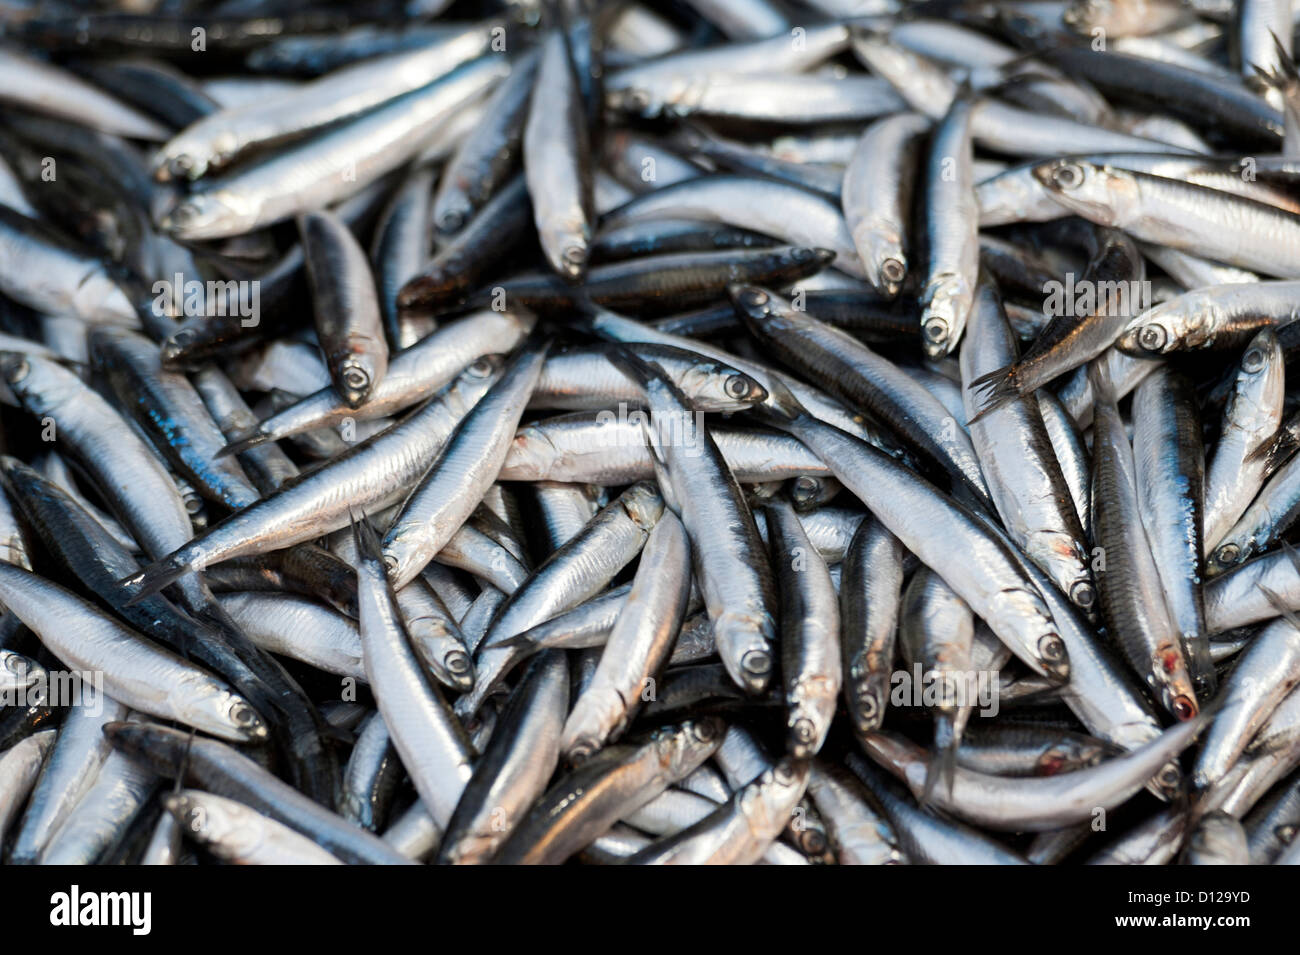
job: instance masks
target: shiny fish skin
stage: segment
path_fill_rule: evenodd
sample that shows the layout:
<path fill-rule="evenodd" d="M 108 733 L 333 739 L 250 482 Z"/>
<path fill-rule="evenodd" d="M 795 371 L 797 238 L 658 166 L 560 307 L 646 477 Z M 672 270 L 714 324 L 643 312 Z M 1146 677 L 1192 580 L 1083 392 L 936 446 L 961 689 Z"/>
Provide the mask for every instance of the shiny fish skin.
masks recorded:
<path fill-rule="evenodd" d="M 550 651 L 538 656 L 523 678 L 523 686 L 511 699 L 446 828 L 438 861 L 448 864 L 482 864 L 491 860 L 535 799 L 541 795 L 560 758 L 560 736 L 569 702 L 569 669 L 562 651 Z"/>
<path fill-rule="evenodd" d="M 334 426 L 350 417 L 359 420 L 381 417 L 416 404 L 465 374 L 463 391 L 475 391 L 474 380 L 488 384 L 493 380 L 494 363 L 487 359 L 489 355 L 507 352 L 521 341 L 532 327 L 532 316 L 489 312 L 468 315 L 464 319 L 442 326 L 420 342 L 394 355 L 383 379 L 359 408 L 349 407 L 332 388 L 324 388 L 301 399 L 260 422 L 256 427 L 222 449 L 222 454 L 242 453 L 248 448 L 317 428 Z M 458 390 L 454 387 L 444 400 Z"/>
<path fill-rule="evenodd" d="M 970 130 L 971 102 L 957 98 L 936 131 L 928 156 L 925 204 L 926 214 L 926 232 L 930 253 L 921 301 L 923 312 L 921 320 L 923 343 L 928 356 L 935 358 L 951 353 L 960 339 L 974 298 L 978 267 L 978 218 L 971 167 L 973 162 Z"/>
<path fill-rule="evenodd" d="M 690 546 L 680 521 L 670 512 L 664 512 L 648 536 L 633 583 L 613 625 L 591 682 L 575 701 L 560 736 L 560 749 L 567 761 L 576 764 L 617 738 L 634 717 L 640 696 L 654 685 L 654 677 L 668 656 L 685 615 L 690 588 Z"/>
<path fill-rule="evenodd" d="M 497 58 L 483 57 L 422 88 L 257 163 L 241 167 L 195 191 L 158 220 L 159 227 L 181 240 L 223 238 L 289 219 L 302 212 L 321 207 L 350 196 L 400 165 L 425 143 L 436 126 L 455 109 L 487 90 L 509 68 Z"/>
<path fill-rule="evenodd" d="M 197 840 L 224 861 L 241 865 L 342 865 L 341 861 L 289 827 L 231 799 L 193 790 L 184 790 L 163 797 L 164 808 L 176 818 L 186 835 Z"/>
<path fill-rule="evenodd" d="M 156 591 L 187 571 L 238 556 L 276 550 L 313 539 L 347 525 L 349 509 L 382 508 L 399 502 L 407 492 L 407 485 L 425 472 L 463 414 L 445 407 L 435 400 L 394 426 L 351 449 L 301 481 L 290 485 L 231 517 L 128 581 L 142 596 Z"/>
<path fill-rule="evenodd" d="M 908 275 L 907 224 L 910 193 L 903 172 L 914 160 L 919 135 L 930 127 L 921 115 L 904 113 L 875 122 L 863 135 L 844 174 L 842 194 L 844 215 L 860 259 L 868 271 L 868 280 L 886 296 L 897 295 Z"/>
<path fill-rule="evenodd" d="M 1200 423 L 1188 379 L 1161 367 L 1139 384 L 1131 407 L 1134 427 L 1133 452 L 1141 517 L 1171 615 L 1181 635 L 1185 653 L 1194 679 L 1210 694 L 1216 682 L 1209 656 L 1199 564 L 1204 508 L 1205 465 Z"/>
<path fill-rule="evenodd" d="M 594 215 L 592 207 L 590 149 L 580 86 L 574 64 L 575 54 L 570 45 L 577 42 L 578 32 L 570 34 L 554 28 L 542 42 L 534 92 L 523 132 L 524 165 L 539 238 L 551 268 L 570 283 L 580 282 L 585 277 Z"/>
<path fill-rule="evenodd" d="M 617 745 L 607 748 L 575 770 L 563 776 L 538 800 L 492 861 L 496 864 L 559 864 L 611 828 L 614 823 L 696 769 L 714 752 L 721 741 L 724 727 L 719 719 L 707 716 L 701 720 L 684 722 L 657 731 L 648 741 L 637 745 Z"/>
<path fill-rule="evenodd" d="M 472 773 L 472 750 L 466 734 L 437 687 L 430 682 L 410 645 L 380 550 L 379 540 L 365 522 L 353 525 L 358 541 L 359 632 L 367 681 L 375 688 L 380 710 L 404 764 L 411 773 L 422 801 L 436 823 L 444 829 Z"/>
<path fill-rule="evenodd" d="M 73 670 L 103 672 L 104 685 L 110 694 L 133 708 L 194 726 L 227 740 L 241 742 L 263 739 L 268 735 L 264 718 L 222 682 L 165 650 L 154 648 L 130 630 L 62 588 L 16 566 L 0 563 L 0 602 L 19 617 Z"/>
<path fill-rule="evenodd" d="M 1109 629 L 1131 664 L 1165 709 L 1183 721 L 1194 717 L 1198 711 L 1178 624 L 1171 613 L 1161 584 L 1160 571 L 1144 528 L 1133 453 L 1105 374 L 1094 364 L 1088 369 L 1095 397 L 1092 502 L 1094 539 L 1106 555 L 1106 569 L 1098 573 L 1100 607 Z"/>
<path fill-rule="evenodd" d="M 652 218 L 687 218 L 718 222 L 770 235 L 790 245 L 830 250 L 835 253 L 835 266 L 856 277 L 867 278 L 840 209 L 835 203 L 795 186 L 752 177 L 719 174 L 685 181 L 636 198 L 609 213 L 602 221 L 602 229 Z"/>
<path fill-rule="evenodd" d="M 354 409 L 365 403 L 374 389 L 380 385 L 387 369 L 388 345 L 382 328 L 379 304 L 373 278 L 363 250 L 345 224 L 330 213 L 314 212 L 299 216 L 298 223 L 310 287 L 318 340 L 337 393 L 349 407 Z"/>
<path fill-rule="evenodd" d="M 398 589 L 410 581 L 445 544 L 475 508 L 480 497 L 501 469 L 517 422 L 537 381 L 545 357 L 546 345 L 527 348 L 505 368 L 496 383 L 464 417 L 439 454 L 410 495 L 384 536 L 384 560 L 391 580 Z"/>
<path fill-rule="evenodd" d="M 736 480 L 706 427 L 700 427 L 683 395 L 661 370 L 626 351 L 611 353 L 612 360 L 627 373 L 637 378 L 645 389 L 652 418 L 643 428 L 643 437 L 655 462 L 656 479 L 665 493 L 665 503 L 680 517 L 690 539 L 692 558 L 722 660 L 736 684 L 752 694 L 762 692 L 769 683 L 775 663 L 772 646 L 775 636 L 773 571 L 762 549 L 755 521 Z"/>
<path fill-rule="evenodd" d="M 825 563 L 814 548 L 789 502 L 778 499 L 767 505 L 769 544 L 781 594 L 781 670 L 787 706 L 787 751 L 795 760 L 808 760 L 820 751 L 831 726 L 842 682 L 839 608 L 834 586 Z"/>
<path fill-rule="evenodd" d="M 0 857 L 0 864 L 300 864 L 1211 865 L 1300 861 L 1300 384 L 1300 95 L 1289 0 L 1062 0 L 993 4 L 928 0 L 504 0 L 370 0 L 318 13 L 299 0 L 225 0 L 211 16 L 189 1 L 0 5 Z"/>
<path fill-rule="evenodd" d="M 279 780 L 242 753 L 215 740 L 189 736 L 156 724 L 120 722 L 106 725 L 104 732 L 115 748 L 115 756 L 121 756 L 133 766 L 138 762 L 174 779 L 184 765 L 183 784 L 234 799 L 297 830 L 344 861 L 353 864 L 407 864 L 407 859 L 373 834 L 343 819 Z M 189 754 L 184 762 L 177 759 L 184 751 Z"/>
<path fill-rule="evenodd" d="M 1097 597 L 1086 560 L 1087 543 L 1072 496 L 1039 407 L 1038 396 L 1030 393 L 974 420 L 977 402 L 973 385 L 992 369 L 1003 368 L 1016 362 L 1015 344 L 995 288 L 986 279 L 980 283 L 968 321 L 966 344 L 960 355 L 966 415 L 971 419 L 971 439 L 995 506 L 1012 539 L 1076 605 L 1089 612 Z"/>
<path fill-rule="evenodd" d="M 903 548 L 897 539 L 873 517 L 867 517 L 859 526 L 845 555 L 839 591 L 841 623 L 842 671 L 846 701 L 856 734 L 865 735 L 879 728 L 884 719 L 888 698 L 903 583 Z"/>
<path fill-rule="evenodd" d="M 1035 672 L 1062 680 L 1069 676 L 1068 652 L 1037 589 L 1026 579 L 1003 542 L 989 533 L 979 518 L 877 450 L 814 419 L 788 392 L 781 396 L 778 422 L 824 458 L 847 488 L 857 495 L 905 546 L 935 570 L 992 627 L 1000 639 Z M 942 543 L 924 534 L 922 524 L 943 512 L 949 535 L 959 532 L 964 543 L 960 555 L 951 549 L 951 537 Z M 972 573 L 972 558 L 980 565 L 980 571 Z"/>
<path fill-rule="evenodd" d="M 1111 808 L 1142 787 L 1156 769 L 1191 744 L 1204 725 L 1195 719 L 1175 727 L 1136 752 L 1089 768 L 1060 776 L 1013 781 L 956 768 L 951 797 L 944 786 L 935 788 L 932 798 L 936 806 L 978 825 L 1015 831 L 1046 831 L 1090 819 L 1094 807 Z M 904 781 L 915 795 L 924 790 L 924 750 L 898 737 L 878 733 L 864 741 L 869 756 Z"/>

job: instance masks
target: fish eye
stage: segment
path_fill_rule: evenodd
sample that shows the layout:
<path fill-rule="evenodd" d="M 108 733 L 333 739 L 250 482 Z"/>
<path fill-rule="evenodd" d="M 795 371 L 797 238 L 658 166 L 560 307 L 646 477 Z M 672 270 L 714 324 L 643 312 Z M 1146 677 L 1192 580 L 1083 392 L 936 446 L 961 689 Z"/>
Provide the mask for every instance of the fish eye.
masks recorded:
<path fill-rule="evenodd" d="M 903 262 L 898 259 L 890 257 L 886 259 L 881 263 L 880 268 L 881 275 L 886 281 L 894 284 L 898 284 L 903 282 L 906 276 L 906 267 Z"/>
<path fill-rule="evenodd" d="M 792 765 L 787 761 L 783 760 L 776 765 L 773 770 L 773 774 L 776 781 L 783 785 L 788 785 L 795 781 L 796 775 Z M 805 720 L 801 722 L 809 722 Z"/>
<path fill-rule="evenodd" d="M 236 702 L 231 708 L 230 713 L 231 718 L 239 725 L 247 727 L 255 724 L 258 720 L 257 716 L 250 706 L 240 702 Z"/>
<path fill-rule="evenodd" d="M 1240 559 L 1241 554 L 1240 547 L 1234 543 L 1227 543 L 1218 548 L 1214 556 L 1215 561 L 1220 565 L 1227 566 L 1234 564 Z"/>
<path fill-rule="evenodd" d="M 803 744 L 811 743 L 816 738 L 816 728 L 811 719 L 805 718 L 800 718 L 792 725 L 791 730 L 793 737 L 799 742 Z"/>
<path fill-rule="evenodd" d="M 1181 783 L 1181 771 L 1174 764 L 1166 764 L 1156 777 L 1159 784 L 1167 789 L 1174 789 Z"/>
<path fill-rule="evenodd" d="M 707 743 L 712 741 L 717 735 L 715 722 L 706 719 L 693 724 L 693 735 L 701 742 Z"/>
<path fill-rule="evenodd" d="M 342 378 L 344 386 L 349 390 L 359 392 L 369 387 L 370 381 L 370 376 L 363 368 L 354 363 L 347 363 L 342 370 Z"/>
<path fill-rule="evenodd" d="M 749 380 L 746 376 L 737 374 L 729 376 L 725 381 L 723 388 L 728 397 L 739 400 L 748 396 L 751 391 L 751 385 Z"/>
<path fill-rule="evenodd" d="M 1181 721 L 1185 721 L 1191 719 L 1196 716 L 1197 710 L 1195 702 L 1185 695 L 1179 695 L 1173 702 L 1171 709 L 1176 718 Z"/>
<path fill-rule="evenodd" d="M 939 317 L 932 317 L 925 324 L 923 328 L 923 333 L 927 341 L 932 344 L 940 344 L 947 340 L 948 334 L 948 323 Z"/>
<path fill-rule="evenodd" d="M 492 373 L 492 363 L 485 358 L 479 358 L 467 368 L 467 372 L 472 376 L 478 378 L 486 378 Z"/>
<path fill-rule="evenodd" d="M 1065 644 L 1057 634 L 1048 634 L 1041 638 L 1038 644 L 1038 650 L 1043 660 L 1052 663 L 1059 662 L 1065 658 Z"/>
<path fill-rule="evenodd" d="M 1157 324 L 1149 324 L 1142 327 L 1139 332 L 1137 338 L 1139 346 L 1145 350 L 1153 352 L 1159 351 L 1165 347 L 1168 337 L 1163 327 Z"/>
<path fill-rule="evenodd" d="M 1054 184 L 1064 190 L 1075 189 L 1084 182 L 1085 176 L 1083 168 L 1075 163 L 1066 162 L 1058 165 L 1053 169 L 1052 178 Z"/>
<path fill-rule="evenodd" d="M 860 699 L 859 704 L 862 716 L 865 720 L 874 720 L 878 713 L 879 709 L 879 704 L 874 694 L 865 694 Z"/>
<path fill-rule="evenodd" d="M 750 650 L 742 658 L 741 665 L 744 670 L 752 675 L 763 675 L 770 672 L 772 665 L 771 656 L 766 652 L 758 650 Z"/>
<path fill-rule="evenodd" d="M 460 651 L 452 651 L 445 655 L 443 662 L 447 670 L 454 675 L 460 675 L 469 671 L 470 667 L 470 662 L 468 656 L 464 653 Z"/>
<path fill-rule="evenodd" d="M 441 231 L 448 233 L 456 231 L 460 229 L 466 220 L 466 216 L 465 212 L 459 209 L 452 209 L 446 211 L 439 217 L 438 226 Z"/>
<path fill-rule="evenodd" d="M 178 204 L 172 211 L 171 216 L 172 220 L 182 225 L 195 221 L 201 217 L 201 211 L 196 203 L 192 201 L 188 201 Z"/>
<path fill-rule="evenodd" d="M 26 358 L 20 358 L 19 360 L 11 364 L 7 371 L 7 379 L 12 385 L 22 381 L 30 374 L 31 368 L 30 364 Z"/>
<path fill-rule="evenodd" d="M 1071 601 L 1083 609 L 1088 609 L 1094 604 L 1096 595 L 1092 584 L 1087 581 L 1081 580 L 1075 582 L 1070 589 L 1069 596 Z"/>
<path fill-rule="evenodd" d="M 1242 369 L 1251 374 L 1263 368 L 1265 361 L 1263 350 L 1256 347 L 1251 347 L 1244 355 L 1242 361 Z"/>

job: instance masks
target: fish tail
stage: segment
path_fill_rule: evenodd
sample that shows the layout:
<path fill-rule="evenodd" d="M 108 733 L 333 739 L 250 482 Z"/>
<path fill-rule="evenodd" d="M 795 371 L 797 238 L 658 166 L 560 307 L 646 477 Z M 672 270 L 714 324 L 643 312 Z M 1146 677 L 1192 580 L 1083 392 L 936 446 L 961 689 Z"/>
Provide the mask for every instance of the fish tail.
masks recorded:
<path fill-rule="evenodd" d="M 936 787 L 941 782 L 945 785 L 948 795 L 952 796 L 956 765 L 957 748 L 960 741 L 960 735 L 956 727 L 955 718 L 948 714 L 936 715 L 934 749 L 926 766 L 926 775 L 919 803 L 923 808 L 930 803 Z"/>
<path fill-rule="evenodd" d="M 1246 457 L 1245 461 L 1253 463 L 1263 460 L 1266 475 L 1271 475 L 1294 455 L 1300 448 L 1300 442 L 1289 428 L 1283 426 L 1272 436 L 1250 452 Z"/>
<path fill-rule="evenodd" d="M 253 448 L 261 445 L 271 440 L 271 435 L 261 431 L 260 426 L 242 433 L 241 436 L 231 441 L 214 454 L 214 458 L 219 459 L 241 454 Z"/>
<path fill-rule="evenodd" d="M 978 393 L 979 408 L 967 423 L 973 424 L 988 414 L 1020 397 L 1019 385 L 1015 365 L 1007 365 L 974 379 L 968 389 L 973 393 Z"/>
<path fill-rule="evenodd" d="M 192 561 L 176 553 L 154 563 L 140 571 L 121 580 L 120 585 L 133 589 L 134 592 L 126 602 L 125 606 L 131 606 L 171 585 L 191 570 Z"/>

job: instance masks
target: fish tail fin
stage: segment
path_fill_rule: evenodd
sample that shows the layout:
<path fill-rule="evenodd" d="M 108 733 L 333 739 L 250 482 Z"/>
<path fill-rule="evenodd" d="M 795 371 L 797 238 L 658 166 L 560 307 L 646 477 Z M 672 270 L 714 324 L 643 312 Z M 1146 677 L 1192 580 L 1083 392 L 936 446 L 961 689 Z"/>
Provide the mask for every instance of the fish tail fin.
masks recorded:
<path fill-rule="evenodd" d="M 974 424 L 986 415 L 1020 397 L 1019 385 L 1015 365 L 1007 365 L 973 379 L 968 389 L 976 396 L 980 406 L 967 424 Z"/>
<path fill-rule="evenodd" d="M 358 554 L 364 560 L 373 560 L 382 561 L 382 545 L 376 532 L 364 512 L 357 514 L 349 508 L 349 517 Z"/>
<path fill-rule="evenodd" d="M 926 766 L 926 775 L 919 803 L 923 808 L 929 804 L 938 785 L 942 782 L 951 798 L 955 774 L 957 749 L 960 741 L 960 735 L 956 727 L 955 716 L 948 714 L 936 715 L 934 749 Z"/>
<path fill-rule="evenodd" d="M 225 445 L 214 456 L 216 460 L 240 454 L 271 441 L 271 436 L 260 430 L 260 426 L 244 432 L 238 437 Z"/>
<path fill-rule="evenodd" d="M 121 585 L 133 589 L 133 593 L 126 602 L 126 606 L 131 606 L 174 583 L 192 569 L 192 561 L 175 553 L 119 581 Z"/>
<path fill-rule="evenodd" d="M 1300 448 L 1300 442 L 1292 431 L 1284 425 L 1272 436 L 1248 454 L 1245 460 L 1252 463 L 1263 460 L 1266 474 L 1270 475 L 1290 459 Z"/>

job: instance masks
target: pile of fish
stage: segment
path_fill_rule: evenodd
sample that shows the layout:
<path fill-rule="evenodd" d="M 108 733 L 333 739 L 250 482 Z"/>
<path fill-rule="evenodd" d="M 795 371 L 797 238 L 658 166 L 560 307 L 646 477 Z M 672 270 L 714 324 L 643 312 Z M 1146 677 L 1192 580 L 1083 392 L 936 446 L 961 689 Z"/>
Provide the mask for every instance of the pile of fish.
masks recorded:
<path fill-rule="evenodd" d="M 1300 353 L 1300 98 L 1290 3 L 1273 0 L 717 0 L 306 4 L 289 0 L 97 4 L 53 1 L 0 4 L 0 859 L 10 863 L 1217 864 L 1300 862 L 1300 386 L 1288 369 Z"/>

